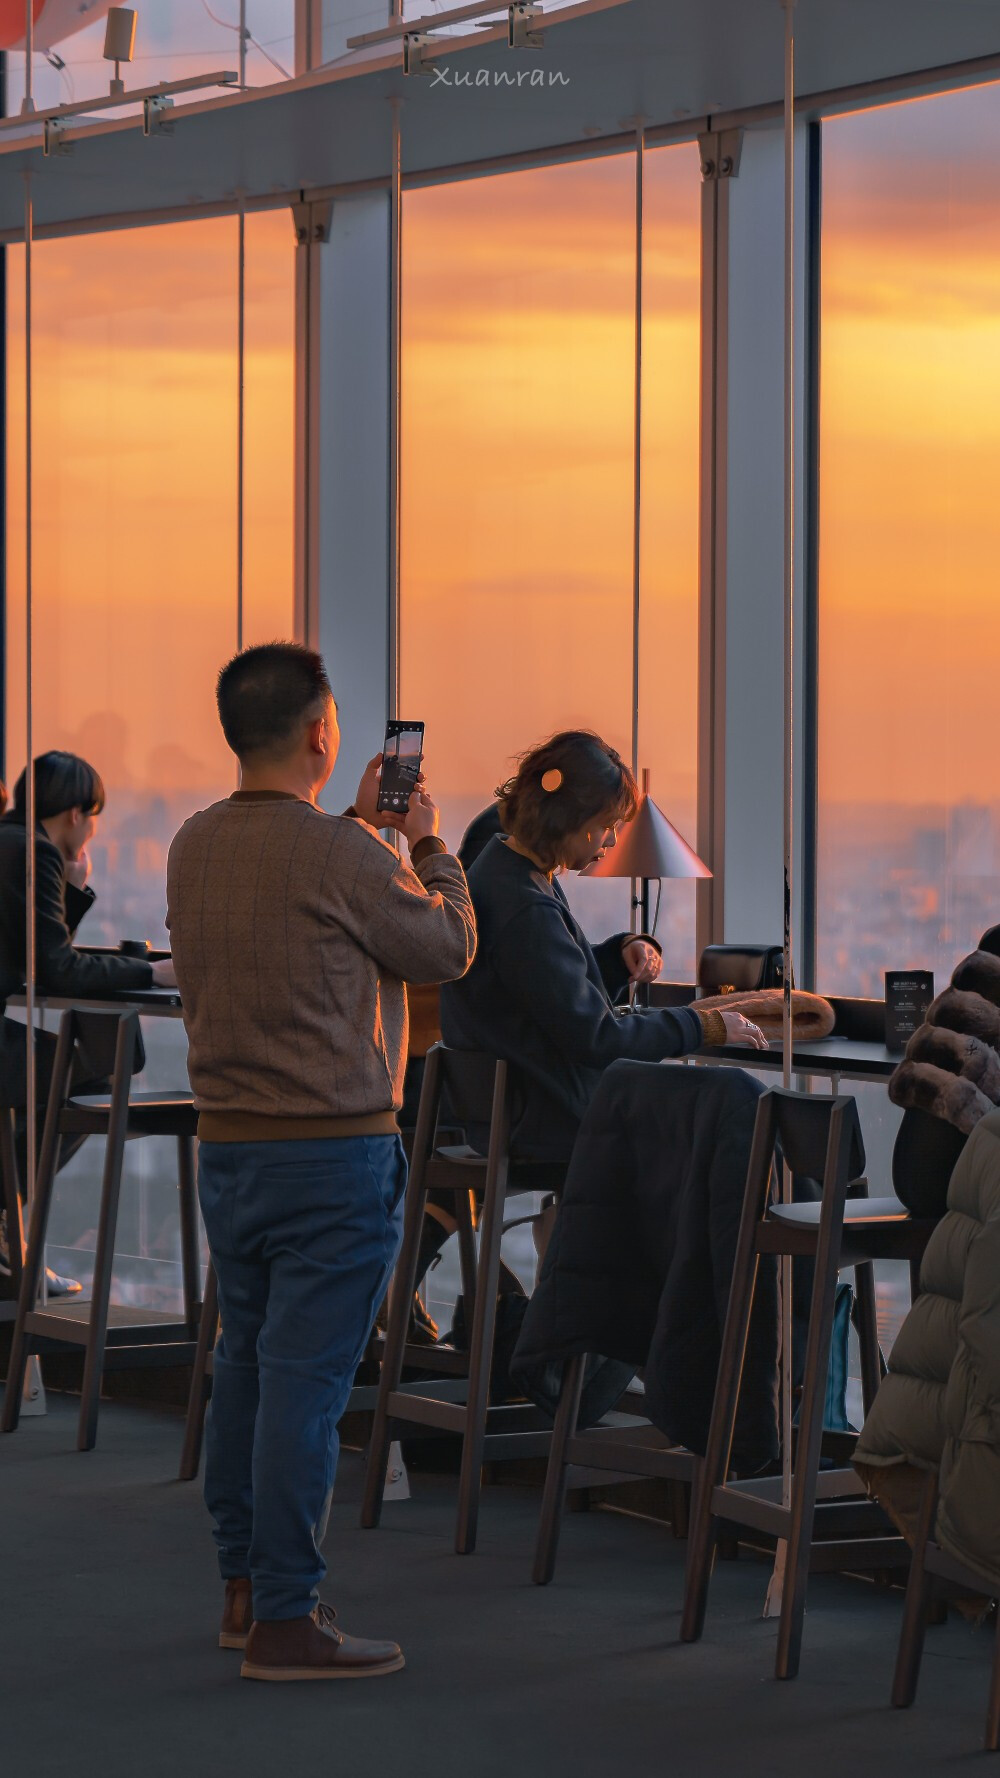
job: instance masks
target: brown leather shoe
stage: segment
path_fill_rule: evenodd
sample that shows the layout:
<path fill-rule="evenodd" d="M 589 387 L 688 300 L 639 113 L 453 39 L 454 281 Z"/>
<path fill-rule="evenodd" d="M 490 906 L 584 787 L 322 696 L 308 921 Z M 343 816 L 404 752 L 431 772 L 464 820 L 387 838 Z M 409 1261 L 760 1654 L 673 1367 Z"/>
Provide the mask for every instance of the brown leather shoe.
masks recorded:
<path fill-rule="evenodd" d="M 406 1664 L 399 1646 L 395 1642 L 360 1639 L 338 1631 L 334 1624 L 335 1611 L 328 1606 L 320 1603 L 309 1616 L 283 1621 L 255 1621 L 249 1634 L 241 1677 L 273 1681 L 348 1679 L 378 1676 L 399 1670 Z"/>
<path fill-rule="evenodd" d="M 252 1605 L 251 1582 L 249 1578 L 227 1579 L 225 1586 L 225 1601 L 218 1642 L 219 1647 L 226 1649 L 245 1649 L 252 1622 Z"/>

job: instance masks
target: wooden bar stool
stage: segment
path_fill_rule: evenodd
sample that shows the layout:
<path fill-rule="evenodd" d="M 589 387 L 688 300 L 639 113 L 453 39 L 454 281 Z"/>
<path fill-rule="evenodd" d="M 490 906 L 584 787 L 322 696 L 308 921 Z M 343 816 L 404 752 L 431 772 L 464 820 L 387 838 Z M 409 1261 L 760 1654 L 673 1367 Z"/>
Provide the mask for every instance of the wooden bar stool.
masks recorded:
<path fill-rule="evenodd" d="M 542 1163 L 512 1161 L 509 1152 L 510 1103 L 507 1063 L 485 1055 L 435 1046 L 428 1052 L 407 1192 L 403 1243 L 390 1295 L 390 1312 L 368 1458 L 361 1523 L 367 1529 L 379 1523 L 390 1442 L 406 1424 L 457 1433 L 463 1438 L 455 1548 L 469 1554 L 474 1548 L 484 1459 L 543 1455 L 551 1445 L 552 1427 L 535 1407 L 518 1404 L 488 1407 L 505 1200 L 509 1195 L 560 1190 L 566 1168 Z M 453 1191 L 457 1210 L 471 1334 L 469 1353 L 406 1346 L 406 1329 L 415 1286 L 420 1235 L 427 1193 L 430 1188 Z M 489 1125 L 489 1149 L 485 1158 L 466 1146 L 435 1146 L 442 1098 L 446 1092 L 453 1121 Z M 420 1385 L 401 1385 L 402 1369 L 411 1360 L 439 1373 L 447 1366 L 452 1375 Z M 474 1256 L 470 1194 L 482 1185 L 478 1263 Z"/>
<path fill-rule="evenodd" d="M 702 1634 L 716 1540 L 721 1523 L 746 1527 L 787 1542 L 775 1671 L 778 1678 L 793 1678 L 798 1671 L 809 1566 L 843 1567 L 850 1561 L 891 1565 L 906 1554 L 901 1538 L 882 1535 L 889 1522 L 867 1497 L 853 1468 L 820 1471 L 823 1420 L 838 1271 L 844 1267 L 870 1267 L 875 1259 L 907 1259 L 913 1271 L 935 1224 L 913 1219 L 896 1198 L 871 1199 L 861 1179 L 852 1187 L 866 1195 L 848 1197 L 851 1180 L 865 1165 L 856 1104 L 852 1097 L 827 1098 L 772 1089 L 759 1102 L 707 1448 L 695 1492 L 681 1638 L 695 1642 Z M 782 1477 L 727 1481 L 742 1371 L 759 1260 L 763 1254 L 814 1259 L 815 1269 L 790 1502 L 784 1505 Z M 771 1204 L 771 1180 L 782 1156 L 795 1175 L 823 1179 L 819 1203 Z M 872 1296 L 866 1296 L 859 1325 L 865 1407 L 869 1407 L 881 1375 Z M 818 1518 L 835 1538 L 813 1546 L 813 1531 Z"/>
<path fill-rule="evenodd" d="M 2 1201 L 5 1214 L 8 1257 L 10 1272 L 10 1299 L 0 1304 L 0 1319 L 9 1320 L 13 1318 L 16 1300 L 19 1294 L 23 1270 L 24 1250 L 23 1221 L 15 1140 L 15 1109 L 8 1106 L 0 1106 L 0 1179 L 2 1183 Z"/>
<path fill-rule="evenodd" d="M 95 1444 L 101 1376 L 107 1350 L 113 1350 L 118 1363 L 138 1362 L 152 1348 L 180 1363 L 191 1361 L 200 1318 L 200 1267 L 194 1157 L 197 1117 L 190 1092 L 141 1092 L 130 1096 L 130 1084 L 139 1048 L 138 1014 L 73 1011 L 62 1014 L 51 1082 L 14 1329 L 0 1431 L 11 1432 L 17 1428 L 28 1354 L 82 1346 L 85 1354 L 77 1448 L 88 1451 Z M 128 1138 L 168 1134 L 177 1140 L 184 1318 L 149 1310 L 109 1306 L 125 1143 Z M 38 1303 L 48 1219 L 54 1191 L 59 1142 L 62 1135 L 105 1135 L 106 1145 L 91 1302 Z M 92 1075 L 112 1075 L 111 1094 L 69 1097 L 74 1052 L 84 1051 Z"/>
<path fill-rule="evenodd" d="M 649 1477 L 667 1480 L 671 1485 L 672 1527 L 676 1538 L 685 1534 L 687 1517 L 686 1491 L 694 1479 L 698 1460 L 690 1450 L 674 1445 L 638 1411 L 642 1397 L 633 1403 L 625 1398 L 596 1425 L 581 1432 L 577 1426 L 587 1360 L 586 1355 L 577 1355 L 567 1361 L 555 1420 L 543 1494 L 533 1571 L 534 1584 L 547 1585 L 554 1575 L 561 1521 L 568 1487 Z M 626 1405 L 636 1407 L 636 1412 L 621 1412 Z"/>
<path fill-rule="evenodd" d="M 942 1550 L 933 1538 L 938 1502 L 938 1475 L 932 1472 L 925 1480 L 914 1544 L 891 1699 L 894 1708 L 908 1708 L 915 1702 L 933 1579 L 939 1579 L 985 1598 L 996 1597 L 997 1589 L 994 1581 Z M 1000 1751 L 1000 1613 L 998 1609 L 984 1745 L 985 1751 Z"/>

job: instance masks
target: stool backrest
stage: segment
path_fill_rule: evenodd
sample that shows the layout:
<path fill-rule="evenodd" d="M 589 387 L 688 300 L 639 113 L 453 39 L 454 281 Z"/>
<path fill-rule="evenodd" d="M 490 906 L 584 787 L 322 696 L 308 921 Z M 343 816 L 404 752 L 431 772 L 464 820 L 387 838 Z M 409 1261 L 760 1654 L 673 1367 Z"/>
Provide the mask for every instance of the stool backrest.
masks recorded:
<path fill-rule="evenodd" d="M 852 1095 L 829 1097 L 775 1088 L 764 1094 L 758 1104 L 751 1166 L 765 1161 L 783 1160 L 798 1179 L 812 1179 L 826 1187 L 842 1174 L 846 1182 L 860 1177 L 865 1171 L 866 1159 L 856 1103 Z"/>
<path fill-rule="evenodd" d="M 434 1046 L 434 1052 L 440 1059 L 441 1077 L 449 1108 L 459 1123 L 489 1126 L 493 1114 L 498 1058 L 484 1053 L 450 1048 L 442 1043 Z"/>
<path fill-rule="evenodd" d="M 87 1078 L 96 1080 L 111 1076 L 115 1068 L 118 1037 L 124 1013 L 83 1010 L 76 1008 L 63 1014 L 63 1019 L 71 1021 L 72 1040 Z M 137 1019 L 134 1023 L 135 1041 L 133 1054 L 130 1060 L 130 1073 L 142 1066 L 141 1038 Z"/>

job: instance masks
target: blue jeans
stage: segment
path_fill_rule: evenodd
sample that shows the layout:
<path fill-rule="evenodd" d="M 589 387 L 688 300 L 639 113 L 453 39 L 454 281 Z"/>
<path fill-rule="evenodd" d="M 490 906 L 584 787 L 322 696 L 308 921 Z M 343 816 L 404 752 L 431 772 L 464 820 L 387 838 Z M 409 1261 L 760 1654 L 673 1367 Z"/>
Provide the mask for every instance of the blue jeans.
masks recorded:
<path fill-rule="evenodd" d="M 201 1144 L 199 1159 L 199 1195 L 218 1285 L 222 1329 L 215 1353 L 213 1391 L 206 1435 L 205 1499 L 213 1519 L 222 1578 L 252 1576 L 254 1618 L 274 1620 L 305 1616 L 312 1610 L 326 1569 L 320 1548 L 326 1527 L 339 1447 L 337 1428 L 398 1251 L 407 1165 L 398 1136 Z"/>

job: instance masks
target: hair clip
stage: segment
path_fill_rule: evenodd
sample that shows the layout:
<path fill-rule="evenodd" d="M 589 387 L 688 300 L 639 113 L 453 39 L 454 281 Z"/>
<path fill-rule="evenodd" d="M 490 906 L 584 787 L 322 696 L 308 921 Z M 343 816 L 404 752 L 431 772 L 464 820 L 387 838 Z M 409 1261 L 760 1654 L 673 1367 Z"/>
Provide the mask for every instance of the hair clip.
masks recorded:
<path fill-rule="evenodd" d="M 546 771 L 541 778 L 541 788 L 549 793 L 557 791 L 563 785 L 563 772 L 557 768 L 553 768 Z"/>

